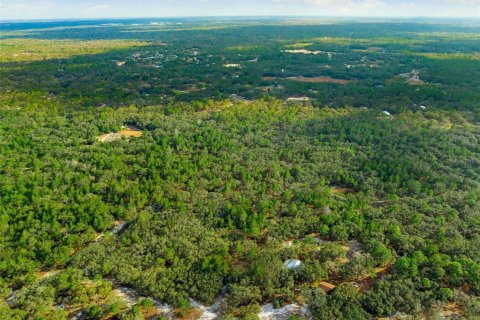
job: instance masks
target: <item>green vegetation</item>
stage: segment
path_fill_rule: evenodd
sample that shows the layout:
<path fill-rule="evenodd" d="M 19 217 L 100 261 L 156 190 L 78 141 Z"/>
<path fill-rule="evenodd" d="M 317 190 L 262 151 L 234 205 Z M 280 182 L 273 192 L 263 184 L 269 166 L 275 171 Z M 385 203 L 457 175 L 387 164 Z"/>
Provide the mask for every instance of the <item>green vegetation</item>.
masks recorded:
<path fill-rule="evenodd" d="M 264 21 L 217 24 L 193 21 L 182 25 L 87 25 L 56 27 L 24 25 L 2 29 L 0 73 L 0 319 L 155 319 L 159 317 L 197 318 L 202 312 L 197 303 L 221 305 L 215 312 L 223 318 L 255 319 L 268 302 L 278 309 L 293 304 L 305 305 L 315 319 L 369 319 L 403 312 L 411 316 L 434 318 L 447 309 L 470 320 L 480 316 L 480 78 L 478 28 L 422 24 L 286 24 Z M 289 81 L 289 77 L 353 80 L 343 83 Z M 300 48 L 324 52 L 317 54 L 285 53 L 284 48 Z M 407 83 L 416 69 L 423 85 Z M 297 258 L 301 264 L 289 270 L 283 262 Z M 11 58 L 15 52 L 28 52 L 21 59 Z M 304 315 L 297 311 L 290 319 L 301 319 Z M 240 68 L 225 68 L 224 64 L 239 64 Z M 353 26 L 359 30 L 355 38 L 350 34 Z M 294 102 L 287 97 L 308 97 Z M 114 139 L 100 139 L 113 133 Z"/>
<path fill-rule="evenodd" d="M 58 58 L 67 58 L 76 55 L 89 55 L 102 53 L 111 50 L 115 50 L 144 45 L 144 43 L 136 41 L 111 40 L 105 41 L 83 41 L 61 40 L 22 39 L 14 38 L 0 40 L 0 62 L 13 62 L 43 60 Z"/>

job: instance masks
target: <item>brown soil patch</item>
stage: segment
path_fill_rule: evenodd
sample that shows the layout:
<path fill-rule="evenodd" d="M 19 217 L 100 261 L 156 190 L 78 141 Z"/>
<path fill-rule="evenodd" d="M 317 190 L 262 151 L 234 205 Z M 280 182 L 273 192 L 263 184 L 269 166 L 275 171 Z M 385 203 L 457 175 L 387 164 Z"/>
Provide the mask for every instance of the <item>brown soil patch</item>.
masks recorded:
<path fill-rule="evenodd" d="M 451 303 L 447 305 L 443 308 L 445 309 L 440 312 L 440 316 L 444 318 L 456 318 L 456 317 L 460 318 L 464 313 L 464 312 L 461 306 L 460 306 L 456 303 Z"/>
<path fill-rule="evenodd" d="M 123 137 L 127 138 L 128 139 L 132 137 L 140 138 L 143 134 L 142 131 L 140 131 L 134 128 L 130 128 L 126 127 L 128 128 L 124 128 L 117 132 L 113 132 L 106 134 L 101 135 L 96 138 L 101 142 L 112 142 L 118 140 L 119 140 Z"/>
<path fill-rule="evenodd" d="M 273 77 L 263 77 L 261 78 L 265 81 L 273 81 L 278 79 L 282 79 L 281 78 Z"/>
<path fill-rule="evenodd" d="M 364 292 L 369 290 L 374 285 L 376 281 L 382 277 L 390 272 L 390 265 L 389 265 L 385 267 L 374 268 L 373 270 L 373 274 L 368 274 L 363 277 L 358 284 L 359 284 L 360 290 Z"/>
<path fill-rule="evenodd" d="M 132 137 L 136 137 L 138 138 L 142 136 L 142 131 L 131 129 L 133 128 L 127 128 L 119 131 L 118 133 L 124 137 L 128 138 Z"/>
<path fill-rule="evenodd" d="M 178 310 L 176 313 L 177 319 L 182 320 L 194 320 L 198 319 L 202 316 L 203 312 L 201 309 L 197 308 L 192 308 L 187 311 L 182 311 Z"/>
<path fill-rule="evenodd" d="M 426 83 L 422 80 L 418 79 L 410 79 L 406 81 L 408 82 L 407 83 L 411 85 L 422 85 Z"/>
<path fill-rule="evenodd" d="M 144 309 L 140 312 L 142 312 L 144 318 L 146 319 L 150 319 L 158 315 L 158 314 L 157 310 L 153 307 L 151 308 Z"/>

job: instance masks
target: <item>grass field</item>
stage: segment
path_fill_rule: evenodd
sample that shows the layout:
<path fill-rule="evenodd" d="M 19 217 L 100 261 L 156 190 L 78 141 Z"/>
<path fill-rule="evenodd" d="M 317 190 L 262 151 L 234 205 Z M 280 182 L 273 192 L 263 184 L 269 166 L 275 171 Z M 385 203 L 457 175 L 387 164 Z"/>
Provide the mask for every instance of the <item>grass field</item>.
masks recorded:
<path fill-rule="evenodd" d="M 6 39 L 0 40 L 0 62 L 18 62 L 33 61 L 60 58 L 66 58 L 77 55 L 88 55 L 97 54 L 109 51 L 145 45 L 145 42 L 125 40 L 106 40 L 84 41 L 62 40 L 53 40 L 21 39 L 16 38 L 12 39 Z"/>

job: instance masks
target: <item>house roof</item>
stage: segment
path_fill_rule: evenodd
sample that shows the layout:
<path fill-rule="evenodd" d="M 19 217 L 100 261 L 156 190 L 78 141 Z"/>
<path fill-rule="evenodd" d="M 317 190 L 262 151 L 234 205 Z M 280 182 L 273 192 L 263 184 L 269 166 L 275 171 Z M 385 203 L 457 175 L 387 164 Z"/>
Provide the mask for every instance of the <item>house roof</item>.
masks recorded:
<path fill-rule="evenodd" d="M 336 288 L 337 287 L 333 284 L 326 282 L 320 282 L 319 285 L 321 288 L 327 292 L 329 292 Z"/>
<path fill-rule="evenodd" d="M 289 270 L 298 269 L 303 263 L 299 260 L 293 259 L 289 259 L 285 261 L 283 265 L 289 269 Z"/>

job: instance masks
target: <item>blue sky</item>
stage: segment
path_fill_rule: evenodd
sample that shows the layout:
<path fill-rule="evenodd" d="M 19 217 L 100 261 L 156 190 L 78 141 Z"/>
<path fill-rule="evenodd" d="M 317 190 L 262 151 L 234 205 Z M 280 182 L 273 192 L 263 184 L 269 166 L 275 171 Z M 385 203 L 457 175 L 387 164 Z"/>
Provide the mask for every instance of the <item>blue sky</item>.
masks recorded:
<path fill-rule="evenodd" d="M 476 17 L 480 17 L 480 0 L 335 0 L 0 0 L 0 19 L 48 19 L 83 18 L 133 17 L 223 16 L 280 15 L 337 16 L 349 16 L 388 17 L 392 16 L 405 17 L 423 16 L 434 17 Z"/>

